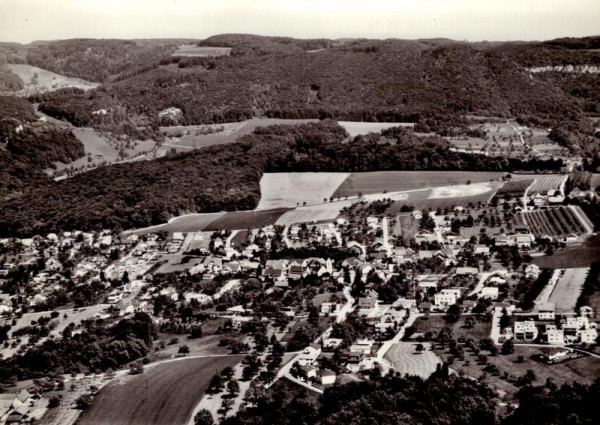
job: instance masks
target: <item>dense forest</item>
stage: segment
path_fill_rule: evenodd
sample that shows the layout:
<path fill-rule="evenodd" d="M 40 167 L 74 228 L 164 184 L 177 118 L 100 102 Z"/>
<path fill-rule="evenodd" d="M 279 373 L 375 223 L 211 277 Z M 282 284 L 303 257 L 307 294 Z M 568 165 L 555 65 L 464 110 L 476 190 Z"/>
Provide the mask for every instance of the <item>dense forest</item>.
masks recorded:
<path fill-rule="evenodd" d="M 156 336 L 156 328 L 150 317 L 144 313 L 137 313 L 131 318 L 122 320 L 111 326 L 101 321 L 90 323 L 86 330 L 80 333 L 73 334 L 73 326 L 67 327 L 63 332 L 63 337 L 59 339 L 50 339 L 18 356 L 0 360 L 0 379 L 4 382 L 15 378 L 20 380 L 52 375 L 58 375 L 70 373 L 97 373 L 105 371 L 110 368 L 114 370 L 132 361 L 144 357 L 149 351 Z"/>
<path fill-rule="evenodd" d="M 224 34 L 197 41 L 198 45 L 231 47 L 231 56 L 196 58 L 171 56 L 178 44 L 192 40 L 103 40 L 81 39 L 34 43 L 27 45 L 0 42 L 0 64 L 10 62 L 26 63 L 66 75 L 103 83 L 97 90 L 45 100 L 40 108 L 49 115 L 68 120 L 76 125 L 101 125 L 92 113 L 100 108 L 111 110 L 112 123 L 131 122 L 135 126 L 149 126 L 159 123 L 158 113 L 168 107 L 180 108 L 183 113 L 177 124 L 223 123 L 262 116 L 280 118 L 331 118 L 339 120 L 413 122 L 447 114 L 514 117 L 525 123 L 546 127 L 560 126 L 566 134 L 558 134 L 557 140 L 574 149 L 582 148 L 592 153 L 598 142 L 586 117 L 600 113 L 600 88 L 595 74 L 552 71 L 536 73 L 528 72 L 533 67 L 600 64 L 600 51 L 586 46 L 597 46 L 598 38 L 560 39 L 542 42 L 470 43 L 447 40 L 371 40 L 361 39 L 331 40 L 319 39 L 303 40 L 284 37 L 266 37 L 243 34 Z"/>
<path fill-rule="evenodd" d="M 489 387 L 472 379 L 448 375 L 446 364 L 426 380 L 416 377 L 403 377 L 392 375 L 382 377 L 373 373 L 370 380 L 350 383 L 327 388 L 319 399 L 309 396 L 304 389 L 293 394 L 283 386 L 283 391 L 273 391 L 257 395 L 250 406 L 239 411 L 237 415 L 224 421 L 224 425 L 258 425 L 275 423 L 285 425 L 332 424 L 367 424 L 390 425 L 395 424 L 452 425 L 456 424 L 465 425 L 505 424 L 510 425 L 543 425 L 575 424 L 588 425 L 600 423 L 600 415 L 596 406 L 600 394 L 600 379 L 590 386 L 575 384 L 558 387 L 550 380 L 543 386 L 524 386 L 519 393 L 519 406 L 505 417 L 497 417 L 496 406 L 496 395 Z"/>
<path fill-rule="evenodd" d="M 260 199 L 260 180 L 264 172 L 285 172 L 300 171 L 343 172 L 393 170 L 522 171 L 559 170 L 562 165 L 560 160 L 538 160 L 524 161 L 449 151 L 450 143 L 438 136 L 418 137 L 412 131 L 401 128 L 393 128 L 378 134 L 357 137 L 346 142 L 347 132 L 334 121 L 326 120 L 320 122 L 294 126 L 274 126 L 261 128 L 231 144 L 210 146 L 188 153 L 174 155 L 152 161 L 128 163 L 99 168 L 66 180 L 50 183 L 23 196 L 0 203 L 0 235 L 6 236 L 72 229 L 93 229 L 104 228 L 123 229 L 163 223 L 173 216 L 188 212 L 210 212 L 254 209 Z"/>
<path fill-rule="evenodd" d="M 0 97 L 0 198 L 47 183 L 48 179 L 43 170 L 54 167 L 54 161 L 67 163 L 84 156 L 84 148 L 80 141 L 76 139 L 70 130 L 44 122 L 38 122 L 31 104 L 26 100 L 13 97 Z"/>

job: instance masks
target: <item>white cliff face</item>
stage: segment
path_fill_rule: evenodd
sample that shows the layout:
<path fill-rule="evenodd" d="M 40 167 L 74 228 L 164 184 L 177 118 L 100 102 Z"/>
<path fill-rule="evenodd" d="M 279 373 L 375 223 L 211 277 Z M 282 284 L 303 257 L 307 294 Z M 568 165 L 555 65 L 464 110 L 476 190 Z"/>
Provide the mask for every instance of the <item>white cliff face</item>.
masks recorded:
<path fill-rule="evenodd" d="M 590 65 L 561 65 L 557 66 L 552 66 L 538 67 L 528 68 L 529 73 L 554 72 L 579 73 L 600 73 L 600 66 Z"/>

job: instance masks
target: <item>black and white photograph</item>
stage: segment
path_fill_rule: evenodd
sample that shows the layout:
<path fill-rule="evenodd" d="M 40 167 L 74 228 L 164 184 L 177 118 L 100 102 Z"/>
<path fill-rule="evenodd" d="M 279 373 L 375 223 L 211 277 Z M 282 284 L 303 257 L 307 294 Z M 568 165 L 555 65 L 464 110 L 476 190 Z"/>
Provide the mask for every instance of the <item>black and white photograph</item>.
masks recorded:
<path fill-rule="evenodd" d="M 0 0 L 0 425 L 600 425 L 600 1 L 585 0 Z"/>

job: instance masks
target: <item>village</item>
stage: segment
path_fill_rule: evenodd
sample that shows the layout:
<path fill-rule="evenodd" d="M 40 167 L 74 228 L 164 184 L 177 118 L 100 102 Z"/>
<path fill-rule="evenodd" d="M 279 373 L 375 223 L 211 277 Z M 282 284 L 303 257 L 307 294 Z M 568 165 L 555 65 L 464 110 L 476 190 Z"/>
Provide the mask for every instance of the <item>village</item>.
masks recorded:
<path fill-rule="evenodd" d="M 381 215 L 387 201 L 360 202 L 343 211 L 335 222 L 269 226 L 258 229 L 207 232 L 130 234 L 70 232 L 2 241 L 3 255 L 0 268 L 3 359 L 19 355 L 49 339 L 76 334 L 95 320 L 117 321 L 144 312 L 168 333 L 182 321 L 173 312 L 185 307 L 204 312 L 207 321 L 218 318 L 222 335 L 242 334 L 230 348 L 236 352 L 248 352 L 256 348 L 259 337 L 246 329 L 257 320 L 267 325 L 264 337 L 281 344 L 293 356 L 265 378 L 267 386 L 282 377 L 319 393 L 327 386 L 371 373 L 402 369 L 408 355 L 434 359 L 419 370 L 406 371 L 427 377 L 441 361 L 431 351 L 426 319 L 440 316 L 452 324 L 461 316 L 491 322 L 489 337 L 496 346 L 523 344 L 554 347 L 544 359 L 549 364 L 584 355 L 584 349 L 597 345 L 597 321 L 592 307 L 575 303 L 586 275 L 585 271 L 570 277 L 571 297 L 557 298 L 565 270 L 543 270 L 531 261 L 548 250 L 579 242 L 581 235 L 570 235 L 560 240 L 537 239 L 521 217 L 523 207 L 517 202 L 505 200 L 501 205 L 470 205 L 435 211 L 405 211 L 393 216 Z M 41 418 L 52 404 L 35 387 L 2 394 L 0 417 L 4 424 Z M 190 350 L 180 349 L 179 356 Z"/>

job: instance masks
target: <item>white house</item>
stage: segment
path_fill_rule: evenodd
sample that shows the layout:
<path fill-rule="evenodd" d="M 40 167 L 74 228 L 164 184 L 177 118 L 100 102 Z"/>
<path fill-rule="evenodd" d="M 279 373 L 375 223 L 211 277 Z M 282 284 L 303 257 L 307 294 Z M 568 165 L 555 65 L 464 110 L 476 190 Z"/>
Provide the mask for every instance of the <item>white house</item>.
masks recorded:
<path fill-rule="evenodd" d="M 517 321 L 514 325 L 514 338 L 517 340 L 535 340 L 538 335 L 538 330 L 536 326 L 534 321 Z"/>
<path fill-rule="evenodd" d="M 527 266 L 525 270 L 525 274 L 527 278 L 536 279 L 539 277 L 541 271 L 539 267 L 535 264 L 531 264 Z"/>
<path fill-rule="evenodd" d="M 497 287 L 483 287 L 481 291 L 478 296 L 478 298 L 484 299 L 497 300 L 499 295 L 499 288 Z"/>
<path fill-rule="evenodd" d="M 555 318 L 555 304 L 553 303 L 543 303 L 545 304 L 540 304 L 538 307 L 538 319 L 541 320 L 554 320 Z"/>

